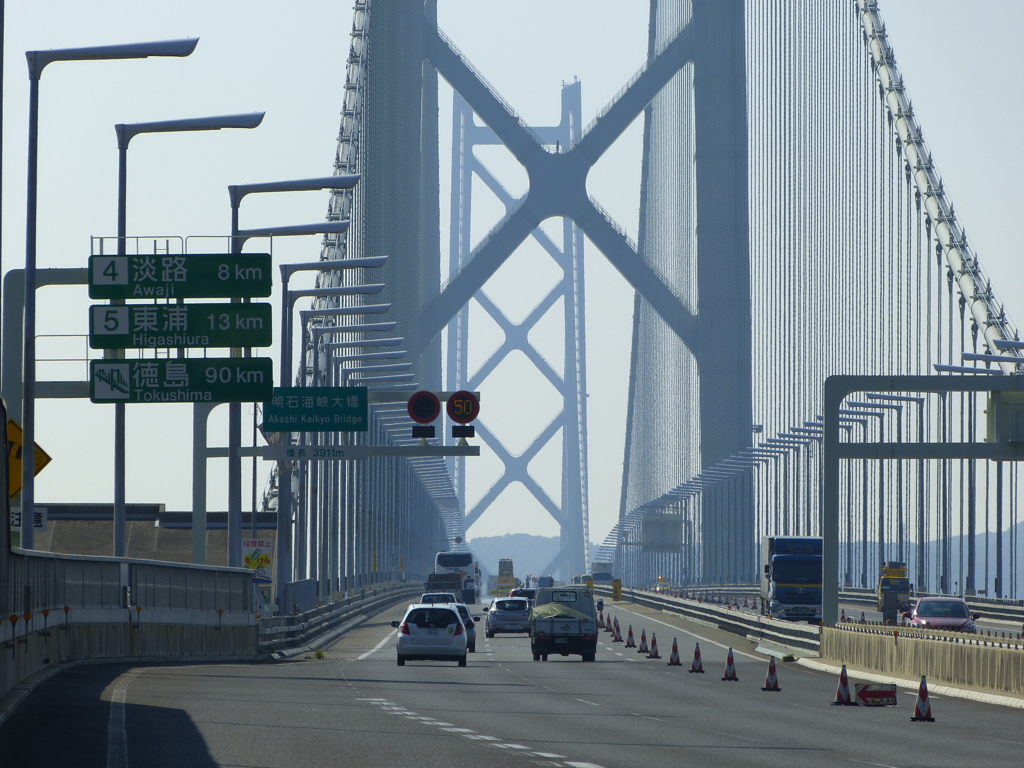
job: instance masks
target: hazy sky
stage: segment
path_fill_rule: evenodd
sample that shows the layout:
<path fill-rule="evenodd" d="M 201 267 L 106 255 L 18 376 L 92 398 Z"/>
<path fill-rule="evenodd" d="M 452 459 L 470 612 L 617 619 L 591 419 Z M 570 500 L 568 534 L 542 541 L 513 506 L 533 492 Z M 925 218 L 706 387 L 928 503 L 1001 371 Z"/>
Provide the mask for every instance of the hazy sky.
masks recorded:
<path fill-rule="evenodd" d="M 3 270 L 24 265 L 24 199 L 28 83 L 24 51 L 199 36 L 199 47 L 190 58 L 53 64 L 41 80 L 38 264 L 41 268 L 85 266 L 92 236 L 116 231 L 116 124 L 264 110 L 268 115 L 258 130 L 141 136 L 132 142 L 128 164 L 128 232 L 151 238 L 226 236 L 231 222 L 227 185 L 329 175 L 332 171 L 352 17 L 350 1 L 184 0 L 164 4 L 107 0 L 50 0 L 6 5 L 3 89 Z M 915 111 L 960 218 L 1011 318 L 1024 319 L 1015 231 L 1021 195 L 1019 80 L 1024 70 L 1018 31 L 1024 27 L 1024 4 L 1013 0 L 979 0 L 967 6 L 953 0 L 883 0 L 880 5 Z M 607 2 L 441 0 L 440 19 L 446 33 L 529 124 L 547 125 L 557 122 L 560 84 L 581 79 L 585 123 L 644 62 L 648 4 L 642 0 Z M 591 538 L 599 543 L 613 525 L 618 509 L 632 294 L 592 248 L 587 254 Z M 37 502 L 112 501 L 112 408 L 83 401 L 39 401 L 37 440 L 55 459 L 37 478 Z M 191 412 L 187 406 L 129 406 L 128 502 L 164 502 L 169 509 L 189 509 L 191 502 Z M 43 289 L 39 295 L 39 355 L 80 362 L 39 364 L 39 379 L 86 379 L 88 297 L 84 287 Z M 637 229 L 640 125 L 636 123 L 593 171 L 589 190 L 635 239 Z M 242 205 L 242 228 L 322 221 L 327 207 L 327 193 L 249 196 Z M 511 493 L 470 531 L 472 536 L 517 532 L 555 534 L 556 526 L 521 493 Z M 520 421 L 507 380 L 482 391 L 482 418 L 519 451 L 545 423 L 515 432 Z M 317 237 L 275 241 L 274 261 L 309 261 L 320 256 Z M 226 506 L 225 463 L 210 461 L 210 509 Z M 471 503 L 497 474 L 495 461 L 472 461 Z M 487 156 L 512 192 L 522 193 L 525 177 L 496 152 Z M 215 442 L 225 444 L 226 408 L 220 407 L 210 422 Z M 558 498 L 558 480 L 547 465 L 536 470 L 552 497 Z M 511 313 L 534 303 L 494 288 Z M 497 216 L 497 207 L 482 203 L 476 214 Z M 227 246 L 223 239 L 203 241 L 207 247 Z M 441 117 L 448 119 L 448 100 L 442 96 Z M 244 507 L 249 509 L 247 463 Z M 257 470 L 261 490 L 268 469 Z"/>

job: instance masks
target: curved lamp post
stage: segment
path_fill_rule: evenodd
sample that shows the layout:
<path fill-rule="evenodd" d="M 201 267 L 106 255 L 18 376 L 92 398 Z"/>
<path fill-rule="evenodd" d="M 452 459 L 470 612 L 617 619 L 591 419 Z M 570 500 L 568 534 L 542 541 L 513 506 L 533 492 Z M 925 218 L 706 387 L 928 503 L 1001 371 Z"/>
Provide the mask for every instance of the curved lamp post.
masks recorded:
<path fill-rule="evenodd" d="M 184 57 L 191 54 L 198 43 L 198 38 L 78 48 L 26 51 L 30 82 L 27 171 L 25 293 L 23 331 L 24 335 L 23 357 L 22 413 L 23 445 L 30 447 L 23 452 L 21 501 L 23 516 L 21 545 L 25 548 L 34 548 L 33 513 L 34 509 L 35 441 L 36 316 L 37 256 L 38 145 L 39 82 L 44 68 L 53 62 L 149 58 L 161 56 Z"/>
<path fill-rule="evenodd" d="M 126 224 L 127 194 L 127 150 L 132 138 L 140 134 L 221 130 L 229 128 L 250 129 L 258 127 L 264 118 L 265 112 L 250 113 L 115 125 L 119 158 L 117 216 L 117 253 L 120 258 L 126 255 L 127 228 Z M 126 553 L 126 515 L 125 511 L 126 459 L 126 404 L 118 401 L 114 406 L 115 417 L 114 430 L 114 557 L 124 557 Z M 123 357 L 123 350 L 109 350 L 108 357 Z M 124 304 L 124 300 L 112 300 L 111 305 Z"/>

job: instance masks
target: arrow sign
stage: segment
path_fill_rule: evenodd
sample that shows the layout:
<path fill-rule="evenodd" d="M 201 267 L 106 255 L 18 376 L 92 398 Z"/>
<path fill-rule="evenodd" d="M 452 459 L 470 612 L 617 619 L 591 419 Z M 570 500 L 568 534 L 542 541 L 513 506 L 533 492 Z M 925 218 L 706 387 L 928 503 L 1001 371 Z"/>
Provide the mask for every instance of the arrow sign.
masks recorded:
<path fill-rule="evenodd" d="M 866 706 L 897 706 L 896 691 L 897 686 L 894 684 L 881 684 L 877 685 L 867 684 L 855 684 L 855 694 L 860 703 Z"/>

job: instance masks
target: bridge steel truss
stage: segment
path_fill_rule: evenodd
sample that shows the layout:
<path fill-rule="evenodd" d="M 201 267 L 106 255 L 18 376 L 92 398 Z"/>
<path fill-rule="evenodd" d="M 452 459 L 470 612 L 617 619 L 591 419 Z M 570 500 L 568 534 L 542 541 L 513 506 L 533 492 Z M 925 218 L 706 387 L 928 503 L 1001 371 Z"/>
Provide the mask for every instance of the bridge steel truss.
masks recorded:
<path fill-rule="evenodd" d="M 858 0 L 852 7 L 785 0 L 747 0 L 746 15 L 750 195 L 749 200 L 753 415 L 747 447 L 713 463 L 689 462 L 684 478 L 669 487 L 640 494 L 625 486 L 620 522 L 599 549 L 598 560 L 618 559 L 624 580 L 642 586 L 653 582 L 635 544 L 646 521 L 677 512 L 699 524 L 699 512 L 710 504 L 727 516 L 732 497 L 752 490 L 757 534 L 820 535 L 822 530 L 823 387 L 832 375 L 919 376 L 935 372 L 1020 375 L 1024 346 L 968 240 L 917 120 L 876 0 Z M 908 454 L 885 462 L 847 461 L 840 476 L 839 579 L 850 586 L 874 586 L 884 560 L 906 560 L 917 588 L 951 593 L 978 591 L 1006 598 L 1021 594 L 1017 463 Z M 839 411 L 837 422 L 844 441 L 976 443 L 986 423 L 977 392 L 866 392 Z M 661 565 L 683 583 L 723 581 L 722 572 L 701 571 L 701 563 L 735 556 L 736 549 L 702 553 L 689 571 L 678 564 Z M 659 3 L 656 22 L 676 20 L 677 4 Z M 631 413 L 632 448 L 650 420 Z M 641 478 L 648 461 L 626 457 Z M 697 533 L 693 547 L 708 546 L 714 538 Z M 631 393 L 631 408 L 643 399 Z"/>
<path fill-rule="evenodd" d="M 587 494 L 586 365 L 583 241 L 580 228 L 565 220 L 560 247 L 540 227 L 531 234 L 557 265 L 562 276 L 520 323 L 514 323 L 480 287 L 473 299 L 504 333 L 504 342 L 472 373 L 468 368 L 471 324 L 468 306 L 450 306 L 441 311 L 453 313 L 454 319 L 449 323 L 446 372 L 448 390 L 483 389 L 485 379 L 514 351 L 520 351 L 561 397 L 560 412 L 517 457 L 513 455 L 482 419 L 477 421 L 477 433 L 504 466 L 503 474 L 465 514 L 465 526 L 468 531 L 512 482 L 520 482 L 561 528 L 560 553 L 540 571 L 568 578 L 587 569 L 589 534 Z M 509 212 L 517 202 L 475 154 L 474 147 L 501 143 L 492 129 L 475 123 L 473 106 L 460 95 L 460 78 L 465 77 L 465 69 L 451 70 L 453 93 L 451 215 L 449 271 L 453 276 L 461 270 L 471 253 L 471 218 L 474 178 L 479 178 Z M 531 130 L 546 147 L 570 147 L 581 124 L 581 86 L 579 81 L 563 86 L 561 117 L 559 125 Z M 558 302 L 562 301 L 563 361 L 561 376 L 529 339 L 529 334 Z M 529 463 L 561 432 L 561 499 L 553 500 L 530 474 Z M 459 497 L 466 500 L 465 459 L 451 459 Z M 519 243 L 508 242 L 505 229 L 490 233 L 499 246 L 511 252 Z"/>

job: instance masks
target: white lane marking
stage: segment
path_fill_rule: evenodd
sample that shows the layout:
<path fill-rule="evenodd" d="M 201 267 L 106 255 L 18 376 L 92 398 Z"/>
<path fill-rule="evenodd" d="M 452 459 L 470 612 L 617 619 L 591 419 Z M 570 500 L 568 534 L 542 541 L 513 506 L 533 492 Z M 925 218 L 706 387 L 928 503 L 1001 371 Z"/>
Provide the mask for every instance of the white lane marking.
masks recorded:
<path fill-rule="evenodd" d="M 594 702 L 586 700 L 579 698 L 576 699 L 576 700 L 585 704 L 587 704 L 593 706 L 600 706 L 600 705 Z"/>
<path fill-rule="evenodd" d="M 663 722 L 662 718 L 658 718 L 653 716 L 648 716 L 633 712 L 632 715 L 638 717 L 645 719 L 650 719 L 659 722 Z"/>
<path fill-rule="evenodd" d="M 720 643 L 709 638 L 688 630 L 682 629 L 676 626 L 649 616 L 636 613 L 632 614 L 644 619 L 649 620 L 655 623 L 660 624 L 682 634 L 688 635 L 702 642 L 713 645 L 723 649 L 728 649 L 730 646 Z M 737 650 L 733 646 L 733 653 L 737 656 L 744 656 L 750 659 L 761 661 L 761 657 L 741 651 Z M 685 617 L 679 616 L 680 621 L 688 621 Z"/>
<path fill-rule="evenodd" d="M 1008 740 L 1000 739 L 993 739 L 993 741 L 998 741 L 998 742 L 1011 744 L 1024 746 L 1024 742 L 1017 742 Z"/>
<path fill-rule="evenodd" d="M 736 738 L 749 741 L 756 741 L 756 740 L 748 737 L 744 737 L 737 734 L 732 734 L 724 732 L 717 732 L 721 735 L 731 738 Z"/>
<path fill-rule="evenodd" d="M 592 763 L 588 762 L 580 762 L 570 761 L 565 764 L 574 768 L 603 768 L 597 764 Z"/>
<path fill-rule="evenodd" d="M 388 700 L 381 698 L 356 698 L 357 701 L 380 702 L 386 703 Z"/>
<path fill-rule="evenodd" d="M 393 633 L 390 633 L 383 638 L 374 648 L 358 657 L 357 660 L 364 660 L 382 648 L 387 643 L 390 641 L 393 635 L 397 635 L 397 632 Z"/>
<path fill-rule="evenodd" d="M 475 740 L 496 741 L 501 741 L 496 737 L 487 735 L 477 734 L 463 734 L 464 737 Z"/>
<path fill-rule="evenodd" d="M 120 678 L 112 694 L 108 724 L 107 768 L 128 768 L 125 702 L 128 687 L 135 677 L 143 671 L 137 670 Z"/>
<path fill-rule="evenodd" d="M 551 759 L 565 759 L 564 756 L 555 753 L 539 752 L 530 752 L 529 754 L 534 756 L 546 758 Z"/>
<path fill-rule="evenodd" d="M 887 764 L 883 764 L 864 761 L 848 758 L 850 762 L 866 765 L 876 766 L 878 768 L 897 768 L 896 766 L 892 766 Z"/>
<path fill-rule="evenodd" d="M 448 732 L 459 733 L 473 733 L 475 732 L 471 729 L 456 727 L 447 727 L 441 729 Z"/>

